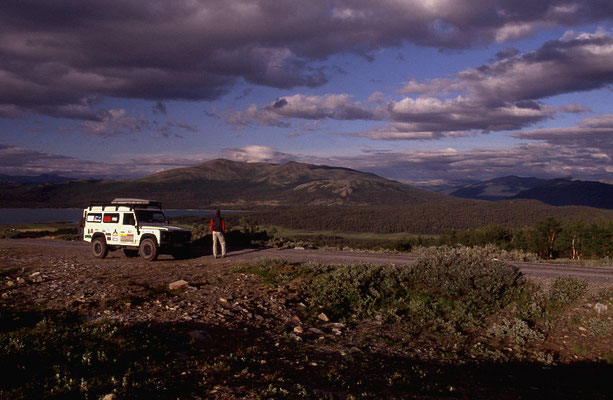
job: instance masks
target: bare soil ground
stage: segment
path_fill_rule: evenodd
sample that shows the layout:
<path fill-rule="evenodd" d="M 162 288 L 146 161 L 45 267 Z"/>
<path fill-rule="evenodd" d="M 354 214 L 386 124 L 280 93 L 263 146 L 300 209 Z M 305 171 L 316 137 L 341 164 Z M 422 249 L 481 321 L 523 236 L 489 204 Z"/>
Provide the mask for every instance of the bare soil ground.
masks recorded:
<path fill-rule="evenodd" d="M 230 253 L 226 259 L 215 259 L 204 251 L 199 257 L 183 260 L 162 256 L 155 262 L 147 263 L 139 258 L 127 258 L 119 251 L 102 260 L 93 258 L 86 244 L 43 239 L 32 241 L 0 240 L 0 333 L 31 325 L 50 315 L 71 315 L 88 324 L 109 323 L 126 332 L 143 332 L 144 337 L 172 343 L 173 347 L 165 349 L 158 364 L 147 361 L 150 368 L 169 368 L 164 372 L 150 372 L 159 382 L 139 385 L 124 382 L 129 374 L 118 365 L 118 377 L 123 374 L 124 383 L 100 385 L 94 390 L 83 387 L 75 394 L 68 389 L 40 393 L 40 397 L 62 398 L 63 393 L 76 398 L 99 398 L 104 392 L 117 393 L 118 398 L 137 398 L 145 393 L 150 398 L 401 398 L 502 398 L 610 398 L 613 355 L 613 339 L 610 331 L 612 312 L 611 297 L 603 299 L 602 289 L 611 287 L 610 280 L 593 280 L 592 293 L 599 291 L 601 298 L 585 298 L 557 322 L 557 326 L 545 340 L 529 349 L 517 344 L 508 344 L 495 350 L 501 354 L 495 357 L 477 334 L 467 338 L 416 332 L 405 326 L 376 320 L 326 321 L 307 307 L 305 298 L 291 285 L 272 285 L 256 275 L 240 272 L 238 267 L 253 258 L 275 255 L 251 250 Z M 0 381 L 0 398 L 28 397 L 33 393 L 11 389 L 12 375 L 4 375 Z M 169 290 L 169 283 L 185 280 L 189 286 L 179 290 Z M 605 321 L 599 326 L 589 326 L 589 321 Z M 140 348 L 147 354 L 154 343 Z M 596 302 L 607 307 L 595 309 Z M 152 360 L 159 354 L 151 351 Z M 95 350 L 96 342 L 88 345 Z"/>

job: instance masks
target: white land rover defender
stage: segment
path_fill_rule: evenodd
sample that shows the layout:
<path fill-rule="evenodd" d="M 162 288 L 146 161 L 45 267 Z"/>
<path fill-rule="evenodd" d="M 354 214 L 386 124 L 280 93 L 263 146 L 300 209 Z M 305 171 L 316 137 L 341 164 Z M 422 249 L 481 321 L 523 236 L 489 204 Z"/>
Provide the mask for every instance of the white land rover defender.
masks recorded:
<path fill-rule="evenodd" d="M 92 243 L 92 252 L 95 257 L 100 258 L 106 257 L 109 251 L 123 249 L 124 254 L 129 257 L 135 257 L 139 255 L 145 260 L 152 261 L 156 259 L 160 253 L 170 254 L 177 258 L 182 258 L 186 255 L 191 237 L 191 232 L 185 229 L 169 226 L 161 207 L 161 203 L 156 201 L 126 198 L 118 198 L 110 202 L 93 202 L 83 212 L 83 240 Z"/>

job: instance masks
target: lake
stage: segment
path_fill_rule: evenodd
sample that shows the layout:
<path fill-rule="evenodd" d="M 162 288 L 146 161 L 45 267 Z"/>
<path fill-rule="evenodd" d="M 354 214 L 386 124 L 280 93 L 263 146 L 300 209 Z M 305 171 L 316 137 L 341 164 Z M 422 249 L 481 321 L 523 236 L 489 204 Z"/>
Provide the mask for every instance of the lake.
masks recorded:
<path fill-rule="evenodd" d="M 83 214 L 83 209 L 26 209 L 14 208 L 0 209 L 0 225 L 13 224 L 42 223 L 65 221 L 77 223 Z M 191 216 L 208 215 L 212 215 L 216 212 L 213 210 L 164 210 L 166 217 L 172 217 L 188 215 Z M 226 213 L 231 213 L 231 211 L 223 211 Z"/>

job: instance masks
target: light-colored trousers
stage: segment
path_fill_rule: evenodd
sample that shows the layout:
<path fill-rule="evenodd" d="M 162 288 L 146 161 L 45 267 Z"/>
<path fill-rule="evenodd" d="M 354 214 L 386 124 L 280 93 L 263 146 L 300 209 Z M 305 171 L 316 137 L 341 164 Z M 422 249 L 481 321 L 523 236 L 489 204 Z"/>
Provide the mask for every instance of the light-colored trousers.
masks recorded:
<path fill-rule="evenodd" d="M 216 258 L 217 256 L 217 242 L 219 241 L 221 248 L 221 253 L 222 257 L 224 257 L 226 253 L 226 246 L 224 234 L 223 232 L 212 231 L 213 241 L 213 254 Z"/>

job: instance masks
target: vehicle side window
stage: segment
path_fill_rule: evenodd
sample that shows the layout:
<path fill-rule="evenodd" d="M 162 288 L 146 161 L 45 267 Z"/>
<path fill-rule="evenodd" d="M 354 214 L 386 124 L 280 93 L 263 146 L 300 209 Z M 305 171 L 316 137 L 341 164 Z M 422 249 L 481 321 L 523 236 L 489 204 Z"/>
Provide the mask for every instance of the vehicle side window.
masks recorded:
<path fill-rule="evenodd" d="M 118 223 L 119 221 L 119 214 L 117 213 L 105 213 L 103 218 L 103 222 L 106 223 Z"/>
<path fill-rule="evenodd" d="M 133 226 L 135 225 L 135 221 L 134 214 L 130 213 L 125 213 L 123 219 L 123 225 L 129 225 Z"/>
<path fill-rule="evenodd" d="M 102 214 L 100 213 L 88 213 L 87 216 L 87 222 L 93 222 L 98 223 L 102 222 Z"/>

